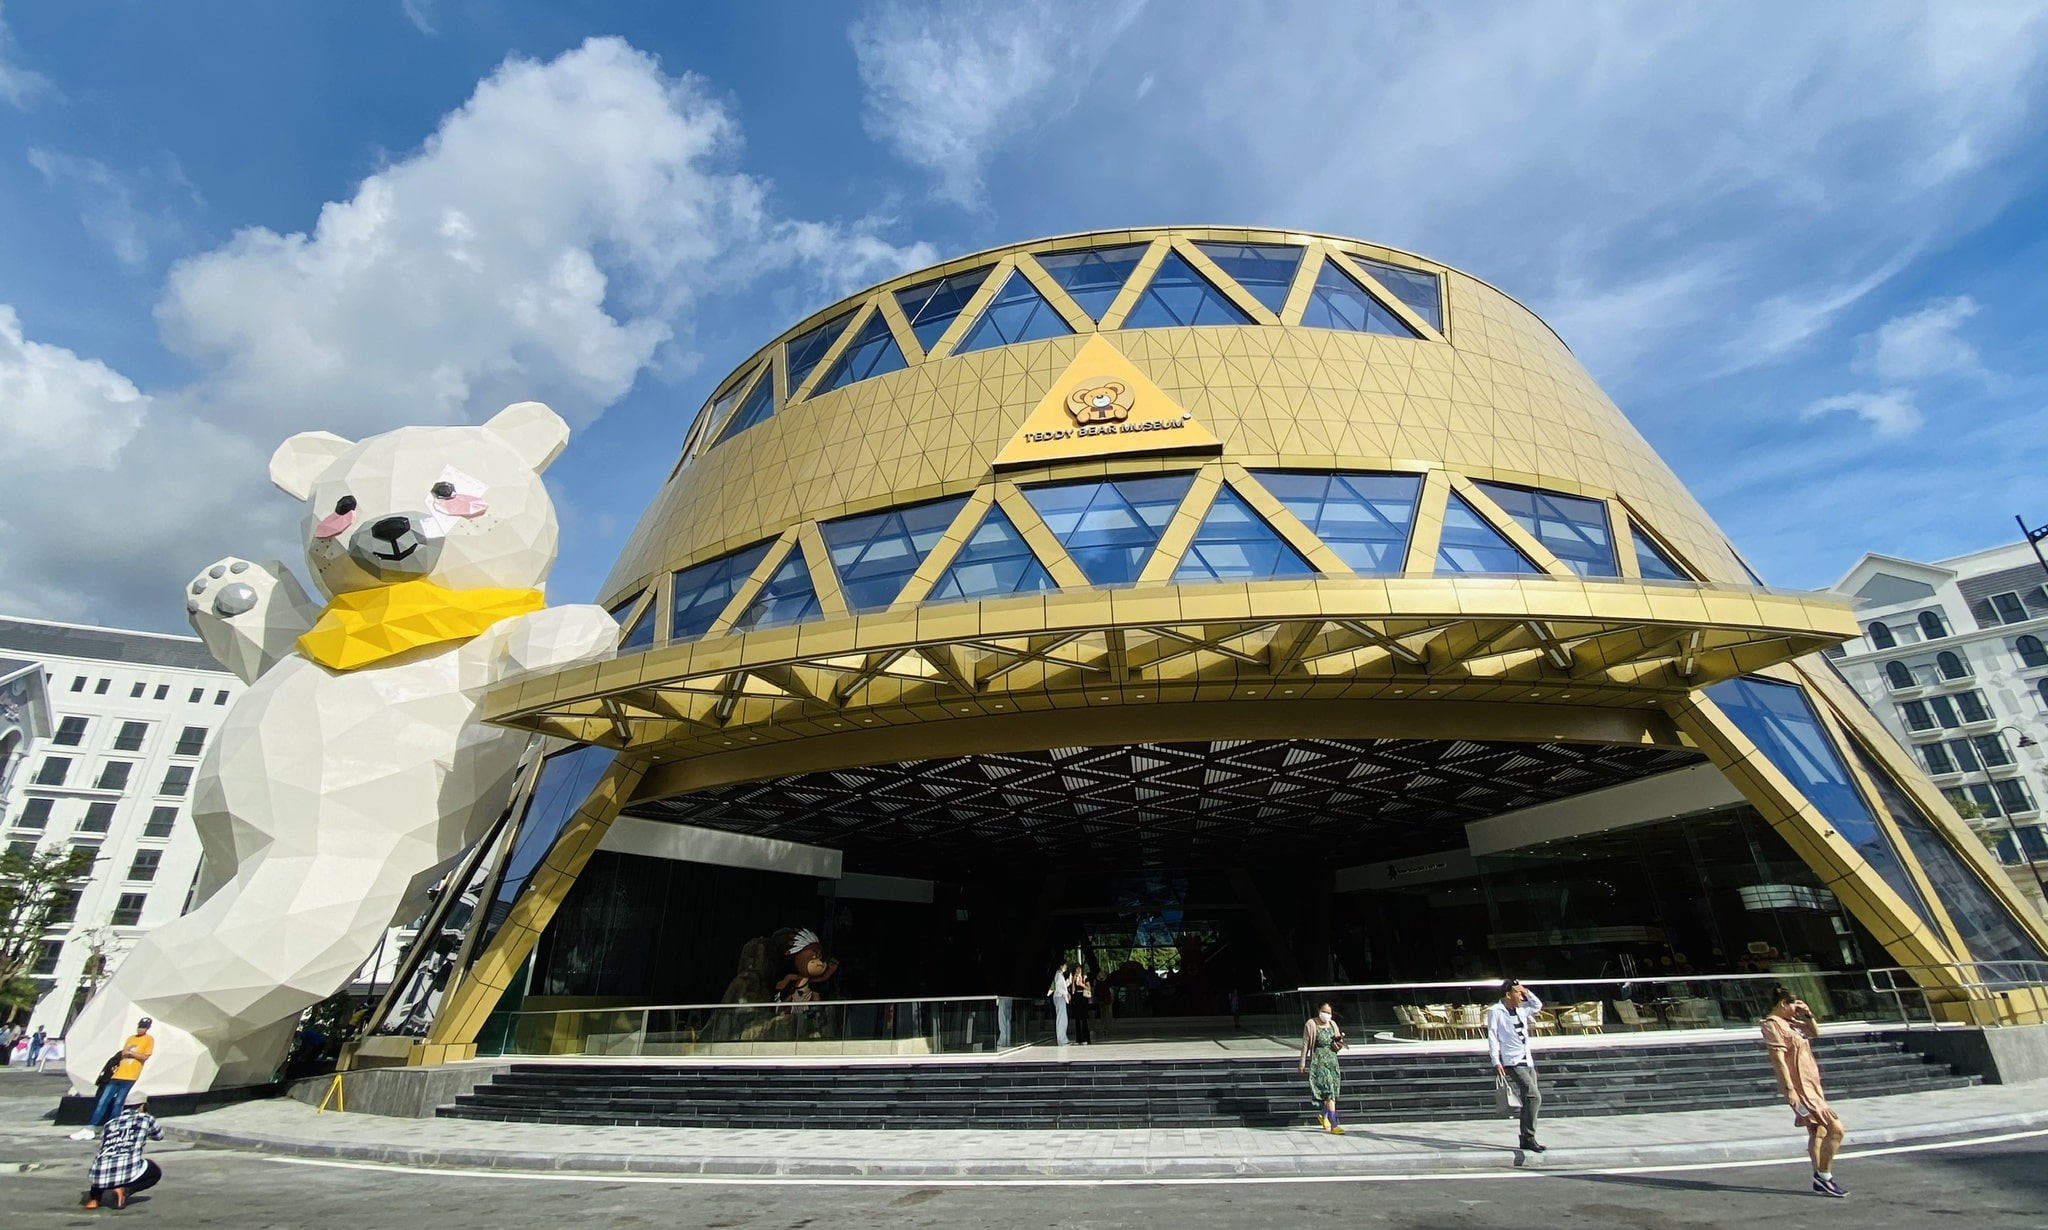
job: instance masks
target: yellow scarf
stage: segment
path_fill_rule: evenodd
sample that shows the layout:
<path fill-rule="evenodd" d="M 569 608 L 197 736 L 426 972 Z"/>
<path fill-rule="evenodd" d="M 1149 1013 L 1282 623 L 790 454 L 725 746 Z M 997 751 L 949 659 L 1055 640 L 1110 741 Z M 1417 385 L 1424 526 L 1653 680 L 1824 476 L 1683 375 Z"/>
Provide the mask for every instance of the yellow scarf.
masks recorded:
<path fill-rule="evenodd" d="M 416 648 L 473 638 L 501 620 L 543 609 L 546 600 L 540 590 L 496 588 L 455 591 L 421 579 L 341 594 L 330 602 L 311 629 L 297 640 L 300 650 L 309 658 L 335 671 L 351 671 Z"/>

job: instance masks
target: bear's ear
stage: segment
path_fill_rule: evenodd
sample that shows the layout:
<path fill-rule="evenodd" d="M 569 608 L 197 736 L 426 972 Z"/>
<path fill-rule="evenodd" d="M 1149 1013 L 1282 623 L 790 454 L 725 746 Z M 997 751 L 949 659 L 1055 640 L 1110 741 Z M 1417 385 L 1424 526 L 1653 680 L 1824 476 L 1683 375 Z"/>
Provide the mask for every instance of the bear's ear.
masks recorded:
<path fill-rule="evenodd" d="M 269 472 L 272 483 L 296 499 L 303 500 L 308 497 L 316 480 L 332 463 L 353 446 L 353 442 L 328 432 L 316 432 L 296 434 L 278 447 L 270 461 Z"/>
<path fill-rule="evenodd" d="M 484 424 L 484 429 L 509 444 L 536 473 L 543 472 L 565 447 L 569 437 L 569 426 L 555 411 L 540 402 L 522 402 L 508 406 Z"/>

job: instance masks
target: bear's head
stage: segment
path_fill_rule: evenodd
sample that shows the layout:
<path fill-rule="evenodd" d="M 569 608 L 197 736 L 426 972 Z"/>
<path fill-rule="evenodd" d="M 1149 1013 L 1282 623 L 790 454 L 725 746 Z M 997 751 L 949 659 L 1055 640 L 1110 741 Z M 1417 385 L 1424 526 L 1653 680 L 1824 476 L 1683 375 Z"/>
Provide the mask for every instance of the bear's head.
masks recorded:
<path fill-rule="evenodd" d="M 1067 411 L 1077 425 L 1091 425 L 1122 421 L 1127 418 L 1134 401 L 1132 391 L 1124 381 L 1106 378 L 1094 378 L 1071 390 L 1067 399 Z"/>
<path fill-rule="evenodd" d="M 270 475 L 277 487 L 308 504 L 302 533 L 316 584 L 328 597 L 406 581 L 429 580 L 447 589 L 538 588 L 552 566 L 558 526 L 541 474 L 567 444 L 568 426 L 554 411 L 538 402 L 512 404 L 482 425 L 402 428 L 354 442 L 326 432 L 303 433 L 286 440 L 271 458 Z"/>

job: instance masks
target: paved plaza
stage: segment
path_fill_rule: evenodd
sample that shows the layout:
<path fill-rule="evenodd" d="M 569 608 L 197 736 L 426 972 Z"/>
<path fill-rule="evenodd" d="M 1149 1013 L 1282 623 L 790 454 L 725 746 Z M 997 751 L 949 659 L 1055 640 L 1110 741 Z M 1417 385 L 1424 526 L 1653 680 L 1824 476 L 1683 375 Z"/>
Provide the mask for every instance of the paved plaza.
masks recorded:
<path fill-rule="evenodd" d="M 1524 1164 L 1569 1168 L 1797 1157 L 1803 1144 L 1782 1107 L 1550 1120 L 1542 1131 L 1550 1150 L 1537 1162 L 1513 1149 L 1514 1125 L 1504 1121 L 1359 1125 L 1340 1138 L 1307 1126 L 1291 1129 L 1254 1128 L 979 1131 L 756 1130 L 565 1126 L 322 1114 L 297 1102 L 273 1099 L 166 1122 L 167 1131 L 182 1140 L 304 1157 L 476 1168 L 662 1174 L 917 1177 L 1125 1177 L 1373 1174 L 1508 1169 Z M 2048 1091 L 2029 1084 L 1845 1101 L 1839 1106 L 1859 1146 L 2048 1126 Z"/>
<path fill-rule="evenodd" d="M 439 1169 L 424 1164 L 326 1161 L 196 1145 L 176 1137 L 201 1124 L 263 1126 L 254 1106 L 169 1123 L 175 1138 L 149 1151 L 166 1168 L 166 1181 L 123 1214 L 82 1212 L 76 1205 L 87 1152 L 44 1121 L 55 1081 L 0 1072 L 0 1216 L 10 1228 L 86 1227 L 118 1217 L 169 1230 L 230 1226 L 245 1230 L 346 1226 L 354 1230 L 492 1230 L 572 1224 L 614 1227 L 866 1227 L 1059 1226 L 1081 1228 L 1165 1225 L 1200 1230 L 1307 1219 L 1394 1230 L 1563 1228 L 1689 1230 L 1756 1225 L 1911 1230 L 1966 1218 L 1974 1230 L 2031 1230 L 2048 1220 L 2048 1194 L 2037 1180 L 2048 1159 L 2048 1127 L 1881 1148 L 1873 1139 L 1913 1118 L 1912 1097 L 1844 1104 L 1859 1127 L 1836 1171 L 1854 1193 L 1846 1203 L 1809 1194 L 1804 1169 L 1797 1161 L 1597 1166 L 1595 1142 L 1702 1149 L 1708 1132 L 1740 1126 L 1732 1116 L 1632 1116 L 1618 1122 L 1555 1123 L 1558 1145 L 1538 1169 L 1496 1165 L 1472 1170 L 1309 1176 L 943 1178 L 822 1176 L 740 1177 Z M 1482 1124 L 1361 1131 L 1340 1141 L 1303 1132 L 1153 1133 L 724 1133 L 535 1129 L 564 1147 L 705 1147 L 705 1137 L 741 1137 L 756 1156 L 824 1161 L 855 1144 L 905 1157 L 944 1146 L 961 1155 L 1025 1146 L 1039 1162 L 1061 1150 L 1132 1150 L 1142 1134 L 1155 1159 L 1259 1141 L 1266 1155 L 1308 1156 L 1333 1146 L 1384 1159 L 1409 1151 L 1445 1158 L 1484 1151 Z M 1978 1090 L 1974 1101 L 1950 1096 L 1916 1106 L 1919 1115 L 2039 1117 L 2039 1086 Z M 270 1102 L 263 1122 L 314 1140 L 370 1139 L 379 1124 L 367 1116 L 299 1114 L 297 1106 Z M 490 1126 L 383 1120 L 385 1130 L 409 1127 L 417 1144 L 436 1131 Z M 1748 1121 L 1781 1141 L 1783 1115 Z"/>

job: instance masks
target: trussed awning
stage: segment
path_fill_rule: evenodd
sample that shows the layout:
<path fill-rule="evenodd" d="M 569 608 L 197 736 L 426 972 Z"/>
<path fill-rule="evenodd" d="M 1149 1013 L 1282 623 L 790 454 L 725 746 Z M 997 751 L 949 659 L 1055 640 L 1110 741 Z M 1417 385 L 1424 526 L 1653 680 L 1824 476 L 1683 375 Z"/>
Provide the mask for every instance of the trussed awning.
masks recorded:
<path fill-rule="evenodd" d="M 719 636 L 506 682 L 486 697 L 488 720 L 561 738 L 627 749 L 668 763 L 886 729 L 927 754 L 946 750 L 958 737 L 989 743 L 987 723 L 1071 712 L 1075 729 L 1104 730 L 1105 706 L 1150 737 L 1226 737 L 1228 729 L 1205 730 L 1200 715 L 1260 704 L 1266 729 L 1284 729 L 1297 712 L 1305 734 L 1323 734 L 1330 701 L 1429 706 L 1466 702 L 1606 710 L 1633 708 L 1825 648 L 1857 634 L 1851 610 L 1829 597 L 1709 586 L 1518 577 L 1456 579 L 1360 578 L 1047 593 L 987 602 L 932 605 Z M 1138 715 L 1143 706 L 1172 711 L 1166 730 Z M 1288 702 L 1324 702 L 1289 712 L 1270 709 Z M 1612 730 L 1590 729 L 1583 739 L 1612 739 Z M 1545 737 L 1575 738 L 1567 722 Z"/>

